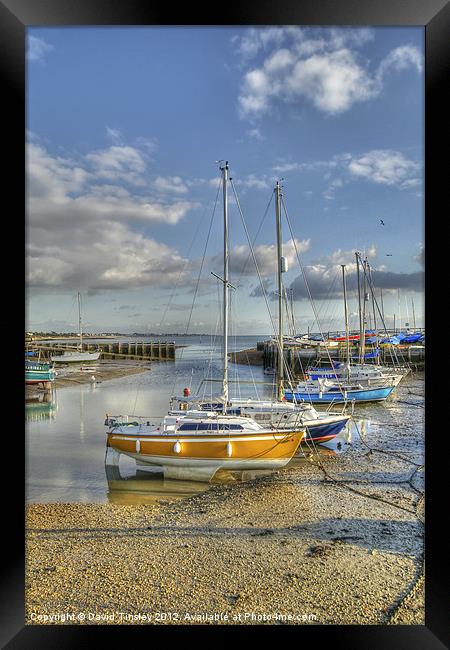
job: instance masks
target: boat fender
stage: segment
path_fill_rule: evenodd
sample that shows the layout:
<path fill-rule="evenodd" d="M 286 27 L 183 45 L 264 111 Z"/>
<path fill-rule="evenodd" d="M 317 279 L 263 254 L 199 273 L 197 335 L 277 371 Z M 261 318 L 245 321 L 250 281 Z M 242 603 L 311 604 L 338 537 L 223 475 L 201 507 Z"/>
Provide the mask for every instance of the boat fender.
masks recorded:
<path fill-rule="evenodd" d="M 232 444 L 229 442 L 228 441 L 226 448 L 226 452 L 228 457 L 231 457 L 232 455 Z"/>
<path fill-rule="evenodd" d="M 173 451 L 178 454 L 181 452 L 181 445 L 179 441 L 177 440 L 173 447 Z"/>
<path fill-rule="evenodd" d="M 136 453 L 139 453 L 140 451 L 140 441 L 138 438 L 136 441 Z"/>

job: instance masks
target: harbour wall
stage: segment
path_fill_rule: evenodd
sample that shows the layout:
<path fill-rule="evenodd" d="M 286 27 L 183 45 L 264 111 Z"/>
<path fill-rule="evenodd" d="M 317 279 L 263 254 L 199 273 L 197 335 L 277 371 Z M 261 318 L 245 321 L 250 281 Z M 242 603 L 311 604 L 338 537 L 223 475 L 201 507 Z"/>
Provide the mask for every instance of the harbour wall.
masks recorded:
<path fill-rule="evenodd" d="M 97 350 L 101 350 L 101 359 L 126 359 L 155 361 L 174 361 L 176 348 L 181 347 L 171 342 L 117 342 L 98 343 L 83 343 L 82 350 L 92 352 Z M 27 345 L 30 350 L 39 350 L 44 358 L 53 354 L 69 350 L 78 351 L 80 348 L 72 342 L 38 342 Z"/>

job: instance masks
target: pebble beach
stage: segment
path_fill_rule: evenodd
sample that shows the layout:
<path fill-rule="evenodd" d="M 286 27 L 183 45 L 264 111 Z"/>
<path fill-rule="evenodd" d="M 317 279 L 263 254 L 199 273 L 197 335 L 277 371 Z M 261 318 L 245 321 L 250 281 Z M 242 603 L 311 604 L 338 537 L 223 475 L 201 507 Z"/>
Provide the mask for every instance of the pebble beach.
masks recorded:
<path fill-rule="evenodd" d="M 161 499 L 154 504 L 129 506 L 108 504 L 31 504 L 27 505 L 26 620 L 28 624 L 376 624 L 424 625 L 423 526 L 423 468 L 406 454 L 388 454 L 351 446 L 345 454 L 323 457 L 311 452 L 287 469 L 249 481 L 212 485 L 207 491 L 182 500 Z"/>

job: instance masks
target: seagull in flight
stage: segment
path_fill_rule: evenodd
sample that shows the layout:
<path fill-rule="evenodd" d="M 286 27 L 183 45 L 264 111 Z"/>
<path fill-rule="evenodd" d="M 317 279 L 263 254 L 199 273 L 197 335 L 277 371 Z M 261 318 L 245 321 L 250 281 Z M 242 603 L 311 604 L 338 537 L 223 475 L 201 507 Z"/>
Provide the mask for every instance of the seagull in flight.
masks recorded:
<path fill-rule="evenodd" d="M 380 221 L 381 225 L 383 225 L 384 227 L 385 224 L 383 220 L 381 218 Z"/>

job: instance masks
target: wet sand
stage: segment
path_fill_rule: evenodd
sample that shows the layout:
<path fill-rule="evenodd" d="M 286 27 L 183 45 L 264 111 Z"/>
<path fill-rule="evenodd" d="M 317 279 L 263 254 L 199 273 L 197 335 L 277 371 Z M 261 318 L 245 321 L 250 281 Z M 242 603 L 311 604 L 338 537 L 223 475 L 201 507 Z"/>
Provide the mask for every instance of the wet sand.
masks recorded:
<path fill-rule="evenodd" d="M 68 369 L 56 367 L 57 376 L 52 384 L 56 388 L 78 384 L 91 383 L 93 375 L 98 383 L 112 379 L 145 372 L 151 369 L 149 362 L 129 361 L 109 361 L 99 360 L 96 364 L 89 367 L 88 363 L 83 369 L 77 368 Z M 36 398 L 44 392 L 42 388 L 31 385 L 25 385 L 25 395 L 26 399 L 31 399 Z"/>
<path fill-rule="evenodd" d="M 27 506 L 26 618 L 27 624 L 198 624 L 407 624 L 424 625 L 423 537 L 423 471 L 419 455 L 412 451 L 392 453 L 373 450 L 361 445 L 351 445 L 341 455 L 319 456 L 315 452 L 279 472 L 246 482 L 213 485 L 206 491 L 181 500 L 160 499 L 156 504 L 130 506 L 107 504 L 32 504 Z"/>
<path fill-rule="evenodd" d="M 82 370 L 72 371 L 68 374 L 64 374 L 65 371 L 56 369 L 58 374 L 55 380 L 54 384 L 57 388 L 74 384 L 91 383 L 93 375 L 97 382 L 101 382 L 130 375 L 141 373 L 150 370 L 150 362 L 126 361 L 106 361 L 100 360 L 96 368 L 89 368 L 88 364 Z"/>

